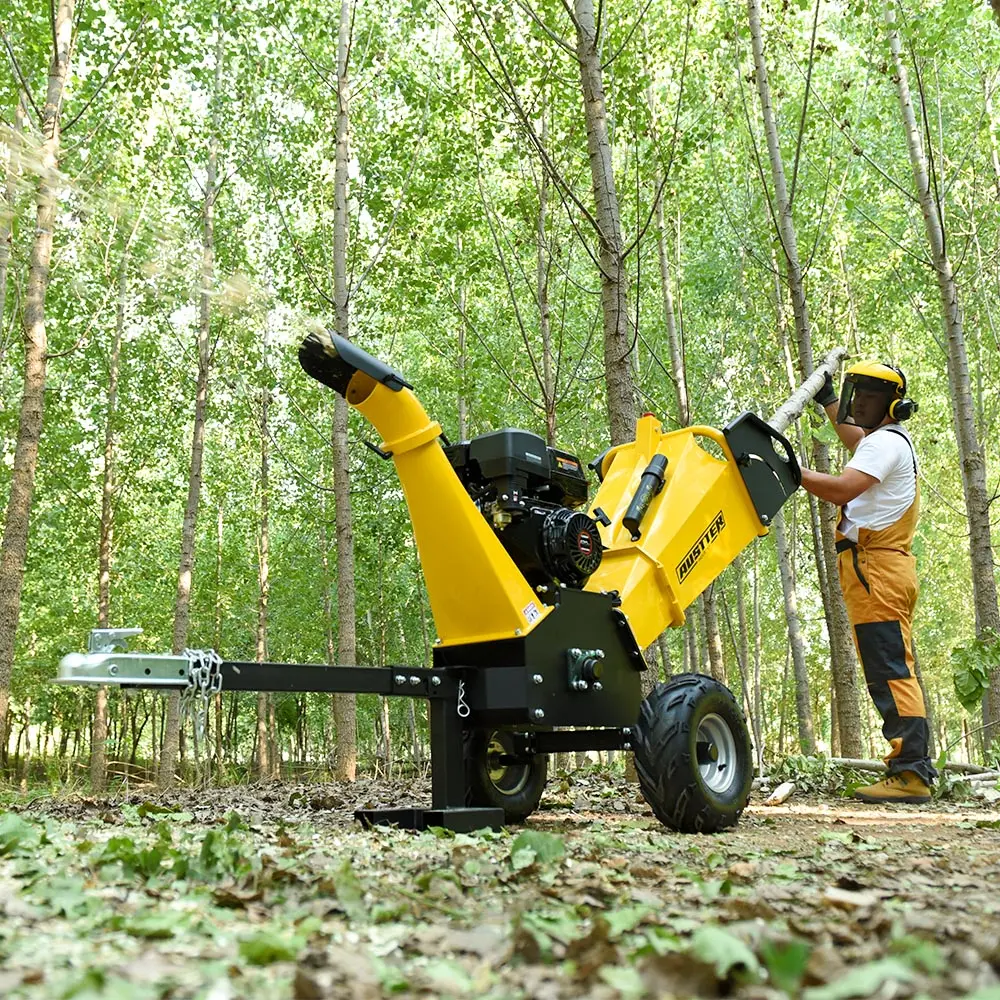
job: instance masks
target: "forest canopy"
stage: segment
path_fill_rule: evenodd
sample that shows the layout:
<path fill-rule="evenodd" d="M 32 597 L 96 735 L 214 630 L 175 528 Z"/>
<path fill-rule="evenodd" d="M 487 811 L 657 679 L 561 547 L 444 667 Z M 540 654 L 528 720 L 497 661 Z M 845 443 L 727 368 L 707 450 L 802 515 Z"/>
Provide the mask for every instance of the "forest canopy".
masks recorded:
<path fill-rule="evenodd" d="M 402 491 L 392 468 L 365 446 L 372 429 L 298 369 L 296 348 L 309 329 L 333 328 L 402 372 L 453 442 L 505 426 L 528 429 L 586 462 L 631 435 L 636 415 L 652 410 L 668 427 L 723 424 L 744 410 L 770 415 L 833 347 L 901 366 L 920 411 L 908 425 L 920 457 L 922 514 L 915 544 L 922 590 L 913 632 L 938 753 L 982 762 L 1000 719 L 1000 634 L 991 533 L 998 479 L 1000 248 L 1000 22 L 986 3 L 626 2 L 265 2 L 64 1 L 11 7 L 0 25 L 0 493 L 6 506 L 0 573 L 0 753 L 15 773 L 73 782 L 128 774 L 173 776 L 174 755 L 209 755 L 219 776 L 276 775 L 281 765 L 352 773 L 351 754 L 389 769 L 426 760 L 425 708 L 366 696 L 354 707 L 322 695 L 224 696 L 215 703 L 201 745 L 180 747 L 177 699 L 51 685 L 58 661 L 99 625 L 143 627 L 138 650 L 213 648 L 230 658 L 312 663 L 429 664 L 435 633 Z M 855 679 L 855 725 L 834 678 L 823 559 L 829 511 L 800 492 L 783 510 L 785 544 L 761 538 L 646 655 L 657 672 L 708 671 L 724 679 L 748 708 L 762 761 L 806 751 L 882 756 L 879 722 Z M 788 433 L 803 463 L 845 461 L 835 434 L 815 407 Z M 793 620 L 782 584 L 782 559 L 797 603 Z M 794 662 L 790 627 L 801 634 L 802 669 Z"/>

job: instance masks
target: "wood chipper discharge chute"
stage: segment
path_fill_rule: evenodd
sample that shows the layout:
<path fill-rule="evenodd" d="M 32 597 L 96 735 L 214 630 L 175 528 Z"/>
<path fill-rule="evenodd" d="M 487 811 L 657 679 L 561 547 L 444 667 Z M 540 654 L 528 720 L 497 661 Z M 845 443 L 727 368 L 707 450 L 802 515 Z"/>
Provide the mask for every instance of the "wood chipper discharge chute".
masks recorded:
<path fill-rule="evenodd" d="M 383 437 L 380 452 L 394 462 L 405 495 L 440 644 L 488 641 L 527 631 L 546 614 L 533 591 L 479 511 L 455 473 L 441 445 L 442 427 L 429 417 L 401 375 L 337 335 L 313 334 L 304 342 L 298 355 L 304 371 L 339 393 L 372 423 Z"/>
<path fill-rule="evenodd" d="M 312 333 L 299 348 L 299 362 L 309 375 L 344 396 L 382 435 L 375 452 L 393 461 L 405 494 L 437 632 L 432 666 L 360 667 L 229 661 L 210 650 L 171 655 L 128 652 L 123 643 L 141 629 L 93 630 L 87 654 L 67 654 L 60 663 L 60 683 L 181 689 L 195 702 L 202 726 L 211 696 L 220 690 L 349 692 L 425 698 L 429 703 L 432 773 L 432 807 L 356 811 L 362 823 L 469 830 L 525 819 L 539 804 L 552 752 L 634 750 L 641 790 L 658 818 L 676 830 L 709 832 L 734 825 L 749 799 L 752 770 L 750 739 L 743 713 L 728 687 L 697 673 L 675 677 L 643 698 L 641 676 L 646 667 L 642 651 L 666 627 L 683 623 L 685 609 L 767 525 L 799 483 L 799 469 L 787 440 L 756 416 L 745 412 L 724 428 L 692 427 L 666 433 L 651 414 L 639 418 L 635 441 L 610 449 L 592 466 L 602 483 L 591 503 L 582 462 L 527 431 L 504 429 L 452 444 L 426 412 L 401 374 L 336 334 Z"/>

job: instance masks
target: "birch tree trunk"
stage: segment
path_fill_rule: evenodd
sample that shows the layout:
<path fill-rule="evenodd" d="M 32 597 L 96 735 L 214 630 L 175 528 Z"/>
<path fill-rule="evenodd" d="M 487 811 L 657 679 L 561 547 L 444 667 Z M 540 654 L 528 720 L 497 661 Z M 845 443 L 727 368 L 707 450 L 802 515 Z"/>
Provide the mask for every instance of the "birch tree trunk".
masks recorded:
<path fill-rule="evenodd" d="M 549 276 L 551 264 L 547 227 L 549 186 L 550 182 L 548 172 L 542 169 L 536 182 L 538 205 L 536 221 L 536 298 L 542 355 L 541 389 L 545 423 L 546 443 L 552 447 L 556 446 L 557 415 L 556 411 L 555 368 L 553 357 L 549 292 Z M 556 773 L 570 772 L 571 768 L 571 756 L 569 752 L 559 752 L 552 756 L 552 767 Z M 539 133 L 543 146 L 547 138 L 547 122 L 543 111 Z M 580 755 L 572 759 L 574 766 L 580 766 Z"/>
<path fill-rule="evenodd" d="M 42 142 L 39 154 L 36 202 L 36 230 L 32 247 L 23 313 L 24 373 L 18 432 L 0 555 L 0 745 L 7 746 L 7 721 L 13 660 L 19 613 L 39 445 L 43 422 L 43 401 L 46 378 L 47 344 L 45 305 L 58 203 L 60 138 L 60 115 L 72 48 L 74 0 L 59 0 L 53 6 L 52 32 L 53 44 L 41 125 Z"/>
<path fill-rule="evenodd" d="M 1000 616 L 994 567 L 990 520 L 990 494 L 987 488 L 986 463 L 976 428 L 961 304 L 946 246 L 941 204 L 937 201 L 931 186 L 926 156 L 912 101 L 892 3 L 886 3 L 884 15 L 912 172 L 938 286 L 947 343 L 947 369 L 953 420 L 960 460 L 964 498 L 969 525 L 969 541 L 977 637 L 1000 636 Z M 987 748 L 1000 739 L 996 724 L 1000 722 L 1000 668 L 991 673 L 989 689 L 983 700 L 984 741 Z"/>
<path fill-rule="evenodd" d="M 114 525 L 115 468 L 114 463 L 115 439 L 115 424 L 117 413 L 117 393 L 121 348 L 124 326 L 128 284 L 128 257 L 127 246 L 119 270 L 116 324 L 108 364 L 108 410 L 105 431 L 102 488 L 102 505 L 99 536 L 98 599 L 98 628 L 108 628 L 110 624 L 110 586 Z M 104 792 L 106 784 L 107 688 L 101 685 L 97 690 L 93 722 L 90 773 L 91 788 L 95 792 Z"/>
<path fill-rule="evenodd" d="M 547 445 L 556 447 L 556 421 L 555 384 L 550 316 L 549 283 L 550 260 L 547 229 L 547 215 L 549 184 L 549 174 L 542 169 L 536 185 L 538 200 L 538 210 L 536 226 L 536 291 L 542 349 L 542 392 L 545 417 Z M 542 144 L 546 142 L 546 121 L 543 115 L 541 129 Z"/>
<path fill-rule="evenodd" d="M 603 80 L 595 21 L 593 0 L 574 0 L 574 22 L 577 39 L 576 50 L 582 84 L 588 151 L 596 209 L 598 233 L 604 343 L 604 359 L 609 427 L 611 443 L 617 445 L 631 440 L 634 434 L 636 417 L 635 393 L 629 361 L 631 346 L 627 289 L 628 285 L 618 199 L 613 171 L 611 144 L 608 129 Z"/>
<path fill-rule="evenodd" d="M 433 655 L 427 621 L 428 608 L 425 599 L 425 585 L 417 549 L 411 526 L 411 532 L 415 585 L 418 601 L 421 637 L 422 658 L 421 662 L 424 667 L 432 667 Z M 423 764 L 424 758 L 418 732 L 416 745 L 418 756 L 416 761 L 419 765 Z M 421 719 L 427 719 L 429 712 L 429 702 L 421 700 Z M 414 705 L 416 699 L 408 699 Z"/>
<path fill-rule="evenodd" d="M 466 383 L 468 360 L 466 341 L 466 311 L 467 289 L 463 279 L 458 288 L 458 310 L 459 314 L 458 337 L 458 356 L 457 360 L 459 389 L 457 402 L 458 440 L 463 442 L 469 438 L 468 424 L 468 405 L 466 397 Z M 460 256 L 463 244 L 460 233 L 456 237 L 456 248 Z"/>
<path fill-rule="evenodd" d="M 754 641 L 753 662 L 753 713 L 761 722 L 761 739 L 757 746 L 757 765 L 759 774 L 764 775 L 764 754 L 763 723 L 765 708 L 762 691 L 761 678 L 762 650 L 763 640 L 760 617 L 759 556 L 759 547 L 754 545 L 754 577 L 752 595 L 752 612 Z"/>
<path fill-rule="evenodd" d="M 258 548 L 258 609 L 256 629 L 256 659 L 260 664 L 268 660 L 267 642 L 267 620 L 269 593 L 269 474 L 268 429 L 269 391 L 264 389 L 261 399 L 260 422 L 260 514 Z M 271 750 L 275 740 L 270 721 L 270 702 L 273 698 L 263 691 L 257 694 L 257 771 L 259 779 L 269 781 L 275 777 L 275 762 L 272 758 Z"/>
<path fill-rule="evenodd" d="M 3 197 L 0 207 L 0 362 L 2 362 L 6 348 L 6 335 L 5 314 L 9 264 L 11 253 L 13 222 L 16 209 L 16 201 L 17 183 L 20 172 L 21 149 L 23 141 L 27 112 L 23 93 L 19 92 L 15 111 L 14 128 L 8 133 L 7 140 L 9 155 Z"/>
<path fill-rule="evenodd" d="M 703 665 L 703 659 L 699 639 L 699 620 L 703 619 L 702 597 L 699 597 L 692 605 L 685 624 L 686 640 L 686 653 L 688 661 L 686 672 L 701 673 Z"/>
<path fill-rule="evenodd" d="M 356 638 L 356 600 L 353 528 L 348 457 L 348 405 L 338 394 L 334 403 L 333 454 L 336 521 L 338 630 L 337 635 L 337 662 L 342 665 L 355 665 L 357 661 Z M 349 337 L 349 294 L 347 278 L 348 205 L 347 200 L 349 117 L 350 97 L 348 67 L 353 0 L 341 0 L 337 62 L 337 109 L 334 208 L 334 278 L 335 318 L 338 335 Z M 334 710 L 337 740 L 334 761 L 334 776 L 340 780 L 355 781 L 357 764 L 356 697 L 352 694 L 334 695 Z"/>
<path fill-rule="evenodd" d="M 755 76 L 761 107 L 774 191 L 775 225 L 784 256 L 794 315 L 800 374 L 804 380 L 814 369 L 810 324 L 802 272 L 799 260 L 791 205 L 778 138 L 776 118 L 771 99 L 761 31 L 759 0 L 748 0 L 748 16 L 754 60 Z M 843 595 L 831 582 L 837 579 L 833 526 L 828 516 L 821 521 L 823 545 L 816 554 L 817 564 L 823 559 L 829 584 L 824 594 L 824 601 L 829 607 L 828 617 L 831 651 L 831 667 L 837 690 L 841 743 L 845 753 L 862 754 L 861 728 L 856 665 Z M 813 465 L 820 471 L 829 471 L 829 460 L 827 448 L 816 439 L 813 449 Z"/>
<path fill-rule="evenodd" d="M 211 301 L 214 290 L 215 268 L 215 203 L 218 192 L 218 133 L 213 110 L 209 151 L 202 203 L 202 261 L 200 283 L 199 323 L 197 337 L 197 372 L 189 481 L 182 526 L 180 558 L 175 598 L 172 651 L 178 655 L 187 647 L 190 618 L 190 601 L 194 563 L 197 521 L 202 477 L 209 378 L 211 362 Z M 174 691 L 167 699 L 164 735 L 156 781 L 159 790 L 172 786 L 180 742 L 180 693 Z M 214 77 L 213 100 L 217 105 L 220 98 L 224 49 L 224 33 L 219 23 Z"/>
<path fill-rule="evenodd" d="M 220 502 L 217 509 L 216 538 L 216 559 L 213 646 L 215 650 L 222 650 L 222 611 L 221 588 L 223 557 L 224 519 L 224 504 Z M 215 729 L 213 762 L 216 773 L 221 781 L 224 756 L 223 721 L 223 700 L 221 691 L 213 696 L 215 719 Z M 233 692 L 231 698 L 239 698 L 238 694 Z"/>
<path fill-rule="evenodd" d="M 727 684 L 727 679 L 721 637 L 719 629 L 716 603 L 713 586 L 702 595 L 702 606 L 710 671 L 712 677 L 720 683 Z"/>
<path fill-rule="evenodd" d="M 672 377 L 677 405 L 677 422 L 680 427 L 688 426 L 690 419 L 683 340 L 678 326 L 671 280 L 662 197 L 659 197 L 655 207 L 657 246 L 662 306 L 670 353 Z M 666 631 L 657 639 L 664 658 L 664 670 L 667 678 L 671 673 L 667 651 Z M 642 679 L 642 689 L 644 696 L 649 694 L 654 685 L 648 683 L 644 675 Z M 647 102 L 652 117 L 654 106 L 651 88 L 647 87 Z M 661 179 L 658 170 L 654 180 L 658 191 L 661 187 Z M 680 218 L 678 214 L 677 233 L 680 241 Z"/>
<path fill-rule="evenodd" d="M 764 773 L 761 766 L 763 737 L 762 722 L 759 714 L 751 670 L 750 647 L 745 595 L 745 571 L 743 555 L 736 557 L 733 564 L 736 586 L 737 602 L 738 656 L 747 712 L 750 718 L 759 774 Z"/>
<path fill-rule="evenodd" d="M 671 370 L 677 403 L 677 419 L 680 427 L 688 426 L 690 422 L 690 412 L 686 379 L 682 336 L 678 326 L 672 289 L 662 198 L 657 200 L 655 208 L 658 257 L 662 303 L 671 361 Z M 659 179 L 655 178 L 658 188 Z M 678 218 L 678 231 L 680 226 Z"/>
<path fill-rule="evenodd" d="M 775 533 L 777 552 L 794 678 L 799 747 L 802 753 L 812 755 L 816 754 L 816 748 L 807 669 L 794 581 L 785 528 L 784 512 L 779 512 L 772 523 L 772 529 Z"/>
<path fill-rule="evenodd" d="M 331 596 L 332 585 L 325 516 L 326 512 L 324 508 L 323 518 L 320 522 L 320 547 L 323 576 L 323 606 L 327 663 L 334 666 L 337 662 L 337 652 L 333 626 L 333 604 Z M 335 729 L 334 736 L 328 746 L 328 762 L 332 772 L 336 774 L 337 762 L 336 751 L 339 744 L 335 734 L 339 732 L 338 695 L 332 694 L 330 698 L 330 709 Z M 341 780 L 354 780 L 344 775 Z"/>

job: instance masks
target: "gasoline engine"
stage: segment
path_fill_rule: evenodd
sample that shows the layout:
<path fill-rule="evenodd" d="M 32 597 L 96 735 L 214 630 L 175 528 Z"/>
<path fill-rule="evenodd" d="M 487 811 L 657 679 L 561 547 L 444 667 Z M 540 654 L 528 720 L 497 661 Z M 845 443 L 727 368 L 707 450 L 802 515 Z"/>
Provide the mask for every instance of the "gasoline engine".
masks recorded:
<path fill-rule="evenodd" d="M 552 603 L 558 585 L 579 590 L 601 563 L 603 549 L 596 521 L 578 509 L 587 503 L 588 483 L 580 461 L 575 456 L 548 446 L 541 437 L 525 430 L 502 429 L 445 448 L 445 452 L 460 481 L 522 574 L 546 604 Z"/>

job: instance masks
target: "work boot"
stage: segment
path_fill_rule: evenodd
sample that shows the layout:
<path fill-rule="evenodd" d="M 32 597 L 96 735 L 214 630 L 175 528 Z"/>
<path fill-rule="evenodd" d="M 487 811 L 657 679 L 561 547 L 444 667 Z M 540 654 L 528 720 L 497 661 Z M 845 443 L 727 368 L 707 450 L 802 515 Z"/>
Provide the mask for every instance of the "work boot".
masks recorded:
<path fill-rule="evenodd" d="M 901 771 L 873 784 L 857 788 L 853 793 L 854 798 L 866 802 L 880 804 L 907 803 L 925 803 L 931 800 L 931 791 L 928 785 L 913 771 Z"/>

